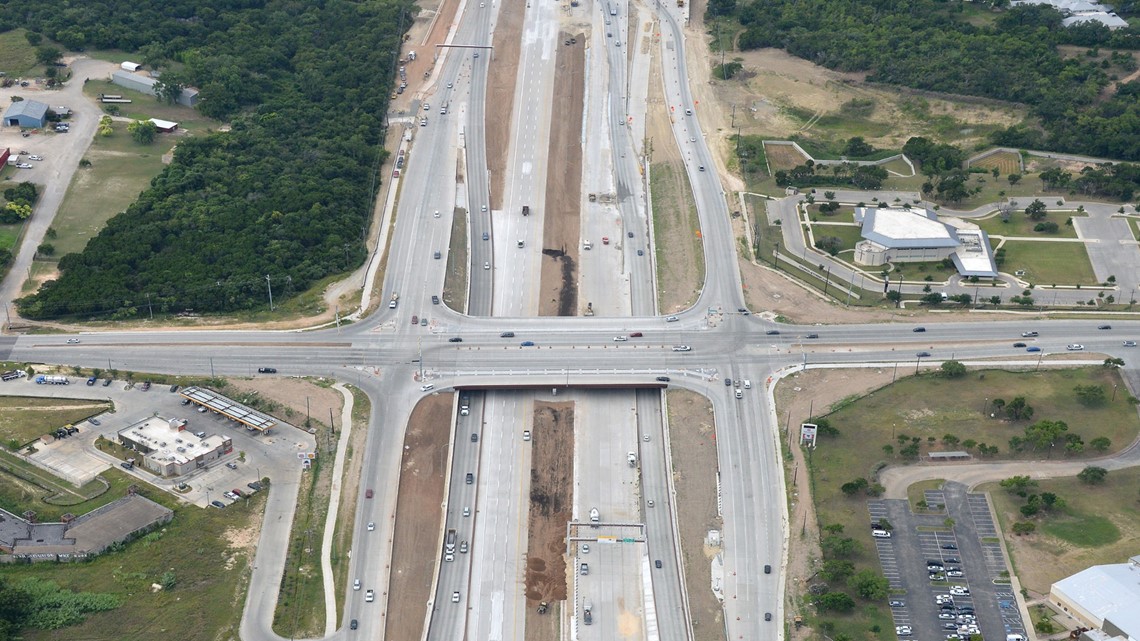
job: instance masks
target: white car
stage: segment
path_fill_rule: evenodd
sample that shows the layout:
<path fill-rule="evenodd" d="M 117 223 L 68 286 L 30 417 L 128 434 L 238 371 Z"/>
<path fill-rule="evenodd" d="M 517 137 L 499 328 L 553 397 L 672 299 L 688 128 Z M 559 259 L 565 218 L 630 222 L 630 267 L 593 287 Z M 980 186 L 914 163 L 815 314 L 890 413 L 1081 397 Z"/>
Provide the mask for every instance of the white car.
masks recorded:
<path fill-rule="evenodd" d="M 613 339 L 614 342 L 624 342 L 628 341 L 628 337 L 623 335 L 618 335 L 620 336 L 615 336 Z"/>
<path fill-rule="evenodd" d="M 447 88 L 450 89 L 453 87 L 453 83 L 449 82 L 446 85 Z"/>
<path fill-rule="evenodd" d="M 949 591 L 952 595 L 959 596 L 966 596 L 970 594 L 969 590 L 964 587 L 951 587 Z"/>
<path fill-rule="evenodd" d="M 464 507 L 463 510 L 463 516 L 465 517 L 469 517 L 471 513 L 470 511 L 470 507 Z"/>
<path fill-rule="evenodd" d="M 374 531 L 375 529 L 375 523 L 373 522 L 368 522 L 367 526 L 367 530 L 370 531 Z"/>
<path fill-rule="evenodd" d="M 28 163 L 18 163 L 16 166 L 21 169 L 30 169 L 34 166 Z"/>
<path fill-rule="evenodd" d="M 80 343 L 80 339 L 74 338 L 69 338 L 67 341 L 68 344 L 78 344 Z"/>
<path fill-rule="evenodd" d="M 42 156 L 36 155 L 30 155 L 27 157 L 31 160 L 36 161 L 42 161 L 44 160 Z"/>
<path fill-rule="evenodd" d="M 1080 351 L 1084 350 L 1084 346 L 1081 344 L 1068 344 L 1066 348 L 1069 351 Z"/>
<path fill-rule="evenodd" d="M 420 388 L 422 392 L 426 392 L 430 391 L 434 388 L 434 384 L 429 383 L 429 384 L 422 385 L 421 388 Z"/>
<path fill-rule="evenodd" d="M 679 320 L 678 316 L 672 315 L 665 318 L 666 322 L 675 322 Z"/>
<path fill-rule="evenodd" d="M 453 591 L 451 598 L 451 602 L 454 603 L 459 603 L 460 599 L 460 593 L 457 591 Z"/>
<path fill-rule="evenodd" d="M 366 591 L 365 597 L 365 601 L 369 603 L 373 602 L 375 597 L 374 590 L 370 589 Z"/>
<path fill-rule="evenodd" d="M 675 345 L 672 347 L 672 351 L 677 352 L 687 352 L 691 351 L 691 347 L 687 345 Z"/>
<path fill-rule="evenodd" d="M 489 261 L 485 261 L 484 264 L 484 269 L 489 271 L 490 267 Z"/>
<path fill-rule="evenodd" d="M 355 579 L 354 582 L 353 587 L 354 591 L 357 591 L 361 589 L 361 582 L 359 579 Z"/>
<path fill-rule="evenodd" d="M 583 554 L 587 554 L 590 552 L 590 548 L 588 544 L 582 544 L 581 547 L 581 551 Z"/>
<path fill-rule="evenodd" d="M 522 437 L 524 441 L 528 441 L 528 443 L 531 439 L 531 432 L 528 430 L 524 430 L 523 433 Z"/>

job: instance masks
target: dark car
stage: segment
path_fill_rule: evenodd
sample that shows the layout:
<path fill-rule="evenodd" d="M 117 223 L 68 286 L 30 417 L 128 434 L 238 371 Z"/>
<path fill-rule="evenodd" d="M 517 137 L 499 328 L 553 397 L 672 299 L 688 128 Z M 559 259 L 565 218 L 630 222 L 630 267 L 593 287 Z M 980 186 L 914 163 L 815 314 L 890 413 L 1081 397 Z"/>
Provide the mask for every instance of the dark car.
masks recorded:
<path fill-rule="evenodd" d="M 177 392 L 180 386 L 178 384 L 174 384 L 169 388 L 169 392 L 173 393 Z"/>
<path fill-rule="evenodd" d="M 732 379 L 730 378 L 725 378 L 724 380 L 725 386 L 731 386 L 732 384 Z"/>
<path fill-rule="evenodd" d="M 772 329 L 774 330 L 769 330 L 765 331 L 766 335 L 780 335 L 780 330 L 776 330 Z"/>
<path fill-rule="evenodd" d="M 634 233 L 631 231 L 629 232 L 627 232 L 627 234 L 628 238 L 632 238 L 634 237 Z"/>
<path fill-rule="evenodd" d="M 225 504 L 221 503 L 220 501 L 214 500 L 212 502 L 211 500 L 211 505 L 217 508 L 221 509 L 225 507 Z"/>
<path fill-rule="evenodd" d="M 474 483 L 474 477 L 473 473 L 467 473 L 466 476 L 466 481 L 465 479 L 466 484 L 470 485 Z"/>
<path fill-rule="evenodd" d="M 471 442 L 478 442 L 478 434 L 476 433 L 472 433 L 470 438 Z"/>
<path fill-rule="evenodd" d="M 1026 347 L 1026 343 L 1022 342 L 1017 342 L 1013 344 L 1014 349 L 1015 348 L 1022 348 Z"/>
<path fill-rule="evenodd" d="M 767 574 L 771 574 L 771 566 L 767 564 L 764 567 L 764 573 Z"/>
<path fill-rule="evenodd" d="M 358 620 L 354 619 L 352 619 L 350 623 L 350 630 L 354 630 L 358 629 Z"/>
<path fill-rule="evenodd" d="M 1112 329 L 1111 325 L 1104 324 L 1106 325 L 1103 325 L 1098 326 L 1099 331 L 1100 330 L 1108 330 Z"/>
<path fill-rule="evenodd" d="M 764 616 L 764 620 L 766 621 L 770 621 L 772 620 L 772 616 L 770 612 L 766 612 Z"/>
<path fill-rule="evenodd" d="M 657 569 L 661 569 L 662 567 L 662 561 L 660 560 L 655 560 L 655 566 Z"/>
<path fill-rule="evenodd" d="M 818 339 L 820 334 L 816 333 L 808 333 L 805 338 L 810 339 Z"/>
<path fill-rule="evenodd" d="M 1041 352 L 1043 348 L 1036 346 L 1030 346 L 1026 348 L 1027 353 L 1028 352 Z"/>
<path fill-rule="evenodd" d="M 448 342 L 454 343 L 458 343 L 463 341 L 464 340 L 460 337 L 452 337 L 448 339 Z"/>
<path fill-rule="evenodd" d="M 926 332 L 926 328 L 919 326 L 921 327 L 917 327 L 913 328 L 912 332 L 919 333 L 921 333 Z"/>
<path fill-rule="evenodd" d="M 105 379 L 103 385 L 105 387 L 111 385 L 111 384 L 113 381 L 113 379 Z"/>
<path fill-rule="evenodd" d="M 367 489 L 366 492 L 366 498 L 369 499 L 373 498 L 373 490 L 371 489 Z"/>
<path fill-rule="evenodd" d="M 247 487 L 248 487 L 252 490 L 257 491 L 261 489 L 261 484 L 257 481 L 253 482 L 247 483 Z"/>
<path fill-rule="evenodd" d="M 641 332 L 633 332 L 629 334 L 629 337 L 643 337 L 643 333 Z"/>
<path fill-rule="evenodd" d="M 931 353 L 923 351 L 924 352 L 917 352 L 916 357 L 920 358 L 924 358 L 932 356 L 931 355 Z"/>
<path fill-rule="evenodd" d="M 506 338 L 511 338 L 515 337 L 515 333 L 512 331 L 508 331 L 506 332 L 502 332 L 499 337 Z"/>
<path fill-rule="evenodd" d="M 943 549 L 952 550 L 956 550 L 959 548 L 954 544 L 952 543 L 942 544 L 941 547 Z"/>
<path fill-rule="evenodd" d="M 532 341 L 523 341 L 520 345 L 520 346 L 525 347 L 535 346 L 535 343 Z"/>
<path fill-rule="evenodd" d="M 95 383 L 97 379 L 95 376 L 91 376 L 87 381 L 87 386 L 93 386 Z"/>
<path fill-rule="evenodd" d="M 440 298 L 436 295 L 431 296 L 432 304 L 437 305 L 440 303 Z"/>
<path fill-rule="evenodd" d="M 657 379 L 656 380 L 660 382 L 670 382 L 670 377 L 666 376 L 659 376 L 655 378 Z"/>
<path fill-rule="evenodd" d="M 637 255 L 639 256 L 643 256 L 644 254 L 644 253 L 642 249 L 638 249 L 637 251 Z"/>
<path fill-rule="evenodd" d="M 266 373 L 270 374 L 277 373 L 277 372 L 276 368 L 268 367 L 260 367 L 258 370 L 259 373 Z"/>

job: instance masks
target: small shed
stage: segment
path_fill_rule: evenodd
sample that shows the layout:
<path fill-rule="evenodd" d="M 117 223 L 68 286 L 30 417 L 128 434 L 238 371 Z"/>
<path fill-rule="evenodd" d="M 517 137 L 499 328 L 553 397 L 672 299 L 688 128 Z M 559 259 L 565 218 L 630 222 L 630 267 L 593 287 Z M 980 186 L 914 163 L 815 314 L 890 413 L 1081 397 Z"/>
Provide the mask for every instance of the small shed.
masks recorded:
<path fill-rule="evenodd" d="M 3 120 L 5 125 L 26 128 L 43 128 L 47 120 L 48 105 L 34 100 L 22 100 L 12 103 L 5 113 Z"/>
<path fill-rule="evenodd" d="M 120 66 L 123 70 L 130 72 L 136 72 L 142 69 L 143 65 L 138 63 L 127 61 L 123 61 Z"/>
<path fill-rule="evenodd" d="M 154 124 L 159 132 L 166 133 L 172 133 L 178 128 L 179 124 L 175 122 L 154 118 L 152 118 L 148 121 Z"/>

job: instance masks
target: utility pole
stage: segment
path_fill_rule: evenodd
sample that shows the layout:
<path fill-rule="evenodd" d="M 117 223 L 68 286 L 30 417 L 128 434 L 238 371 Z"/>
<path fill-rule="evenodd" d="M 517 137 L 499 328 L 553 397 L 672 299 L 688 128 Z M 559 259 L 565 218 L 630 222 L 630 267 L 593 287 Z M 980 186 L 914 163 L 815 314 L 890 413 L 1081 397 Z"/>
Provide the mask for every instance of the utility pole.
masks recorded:
<path fill-rule="evenodd" d="M 151 298 L 149 293 L 146 293 L 148 305 L 148 309 L 150 320 L 153 320 L 153 311 L 151 303 Z"/>
<path fill-rule="evenodd" d="M 211 376 L 211 378 L 214 378 L 215 376 L 213 361 L 212 355 L 211 357 L 209 357 Z"/>
<path fill-rule="evenodd" d="M 265 277 L 267 284 L 269 299 L 270 311 L 274 310 L 272 295 L 271 280 L 268 274 Z"/>
<path fill-rule="evenodd" d="M 735 122 L 735 116 L 736 106 L 734 103 L 732 107 L 730 128 L 736 129 Z"/>
<path fill-rule="evenodd" d="M 823 293 L 826 297 L 830 278 L 830 265 L 828 265 L 826 269 L 826 274 L 824 288 Z"/>

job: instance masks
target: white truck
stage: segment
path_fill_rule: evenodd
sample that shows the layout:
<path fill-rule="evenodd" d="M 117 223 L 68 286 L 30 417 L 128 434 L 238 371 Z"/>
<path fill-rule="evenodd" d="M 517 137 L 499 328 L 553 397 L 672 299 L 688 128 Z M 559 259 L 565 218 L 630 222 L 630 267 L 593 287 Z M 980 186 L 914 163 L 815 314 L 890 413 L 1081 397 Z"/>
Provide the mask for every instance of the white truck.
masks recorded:
<path fill-rule="evenodd" d="M 636 453 L 631 451 L 627 453 L 627 461 L 630 467 L 636 467 L 637 463 L 637 458 Z"/>
<path fill-rule="evenodd" d="M 598 523 L 600 520 L 600 514 L 599 510 L 596 507 L 591 509 L 589 514 L 591 523 Z"/>

